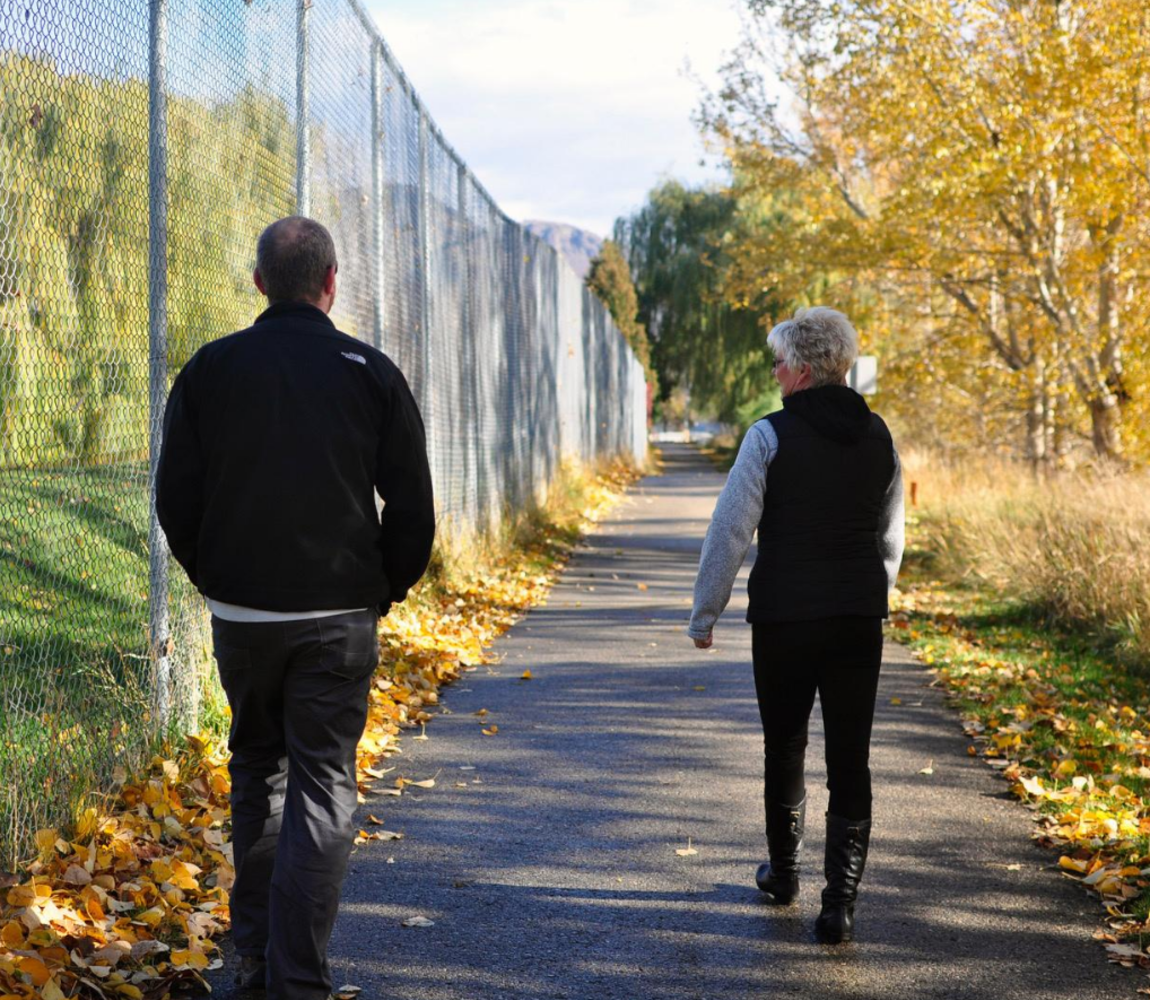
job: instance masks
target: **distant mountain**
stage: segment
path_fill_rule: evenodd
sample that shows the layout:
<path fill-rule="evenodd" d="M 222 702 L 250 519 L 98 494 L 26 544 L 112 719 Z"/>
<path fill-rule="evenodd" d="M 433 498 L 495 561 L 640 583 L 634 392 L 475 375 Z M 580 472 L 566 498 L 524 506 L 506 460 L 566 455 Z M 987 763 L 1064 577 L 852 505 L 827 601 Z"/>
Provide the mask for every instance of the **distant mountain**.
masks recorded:
<path fill-rule="evenodd" d="M 604 241 L 601 237 L 568 224 L 531 220 L 523 223 L 524 227 L 530 232 L 546 242 L 562 254 L 581 279 L 585 279 L 590 267 L 591 260 L 598 255 Z"/>

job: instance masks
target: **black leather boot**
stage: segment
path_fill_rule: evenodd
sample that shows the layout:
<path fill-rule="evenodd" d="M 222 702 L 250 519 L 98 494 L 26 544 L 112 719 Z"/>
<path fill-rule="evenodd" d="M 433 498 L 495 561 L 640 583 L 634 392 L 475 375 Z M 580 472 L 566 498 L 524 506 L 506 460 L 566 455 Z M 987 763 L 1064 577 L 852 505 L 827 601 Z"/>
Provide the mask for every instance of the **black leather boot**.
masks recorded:
<path fill-rule="evenodd" d="M 836 944 L 853 940 L 854 907 L 868 852 L 872 820 L 850 820 L 827 813 L 826 821 L 825 875 L 828 883 L 822 894 L 822 908 L 815 926 L 816 937 L 821 943 Z"/>
<path fill-rule="evenodd" d="M 798 895 L 800 866 L 799 857 L 802 846 L 805 823 L 806 801 L 806 797 L 798 804 L 793 806 L 766 800 L 766 831 L 770 861 L 759 866 L 755 877 L 758 887 L 773 904 L 784 905 L 791 903 Z"/>

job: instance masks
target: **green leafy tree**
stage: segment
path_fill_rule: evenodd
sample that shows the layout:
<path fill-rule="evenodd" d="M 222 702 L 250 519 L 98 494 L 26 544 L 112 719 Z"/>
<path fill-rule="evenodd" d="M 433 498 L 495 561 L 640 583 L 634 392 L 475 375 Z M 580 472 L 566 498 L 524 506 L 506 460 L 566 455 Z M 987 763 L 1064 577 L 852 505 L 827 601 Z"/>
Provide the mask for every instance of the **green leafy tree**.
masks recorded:
<path fill-rule="evenodd" d="M 606 306 L 619 329 L 646 370 L 651 375 L 650 346 L 646 328 L 638 319 L 639 308 L 637 295 L 628 265 L 617 243 L 607 239 L 596 257 L 592 260 L 586 280 L 587 286 Z"/>
<path fill-rule="evenodd" d="M 4 181 L 0 203 L 0 466 L 74 462 L 94 466 L 145 456 L 148 444 L 148 221 L 147 86 L 141 81 L 61 74 L 52 62 L 9 52 L 0 55 L 0 161 Z M 283 102 L 249 88 L 216 105 L 182 97 L 169 98 L 168 361 L 174 373 L 206 339 L 247 324 L 261 306 L 250 279 L 254 239 L 270 219 L 291 212 L 294 188 L 294 127 Z M 322 150 L 326 136 L 318 129 L 315 144 Z"/>
<path fill-rule="evenodd" d="M 769 294 L 752 301 L 746 297 L 736 299 L 728 294 L 726 274 L 731 262 L 728 250 L 741 221 L 738 199 L 726 191 L 706 187 L 690 188 L 673 179 L 652 191 L 640 211 L 615 223 L 615 240 L 627 260 L 638 296 L 639 320 L 650 334 L 652 363 L 658 377 L 659 399 L 666 404 L 681 389 L 689 391 L 694 412 L 709 412 L 721 420 L 743 424 L 777 405 L 777 393 L 765 344 L 766 328 L 773 317 Z"/>

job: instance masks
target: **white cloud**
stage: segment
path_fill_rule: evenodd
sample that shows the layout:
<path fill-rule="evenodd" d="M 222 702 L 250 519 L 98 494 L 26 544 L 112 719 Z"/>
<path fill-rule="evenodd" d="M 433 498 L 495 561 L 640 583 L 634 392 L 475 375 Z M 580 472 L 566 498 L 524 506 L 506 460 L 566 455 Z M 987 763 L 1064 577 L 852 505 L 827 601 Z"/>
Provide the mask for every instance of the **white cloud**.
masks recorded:
<path fill-rule="evenodd" d="M 699 168 L 703 145 L 690 116 L 701 100 L 698 85 L 683 74 L 685 61 L 711 85 L 725 53 L 738 41 L 739 21 L 733 0 L 384 0 L 371 0 L 368 5 L 392 49 L 446 136 L 511 216 L 571 222 L 605 235 L 616 217 L 640 205 L 647 191 L 667 174 L 689 179 L 718 178 L 715 167 Z"/>

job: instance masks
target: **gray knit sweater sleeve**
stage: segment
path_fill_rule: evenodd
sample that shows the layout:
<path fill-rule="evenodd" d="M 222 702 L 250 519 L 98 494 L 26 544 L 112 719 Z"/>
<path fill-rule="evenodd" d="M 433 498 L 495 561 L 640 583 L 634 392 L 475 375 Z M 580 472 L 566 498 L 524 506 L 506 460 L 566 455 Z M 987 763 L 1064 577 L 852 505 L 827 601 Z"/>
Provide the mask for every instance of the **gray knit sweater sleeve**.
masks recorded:
<path fill-rule="evenodd" d="M 896 449 L 894 455 L 894 468 L 892 478 L 884 496 L 878 531 L 878 546 L 883 559 L 888 581 L 888 590 L 895 586 L 905 546 L 905 515 L 903 481 L 899 456 Z"/>
<path fill-rule="evenodd" d="M 693 610 L 688 630 L 689 637 L 704 639 L 710 634 L 716 621 L 729 602 L 734 581 L 745 558 L 762 515 L 768 468 L 778 449 L 778 440 L 772 425 L 766 420 L 754 423 L 745 436 L 725 486 L 719 497 L 704 541 L 694 592 Z"/>

